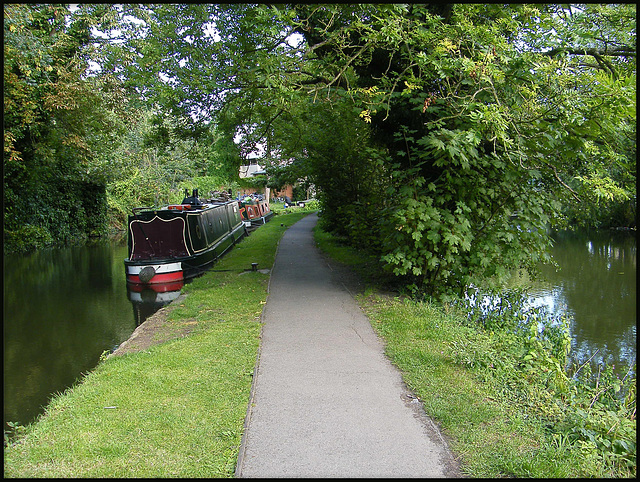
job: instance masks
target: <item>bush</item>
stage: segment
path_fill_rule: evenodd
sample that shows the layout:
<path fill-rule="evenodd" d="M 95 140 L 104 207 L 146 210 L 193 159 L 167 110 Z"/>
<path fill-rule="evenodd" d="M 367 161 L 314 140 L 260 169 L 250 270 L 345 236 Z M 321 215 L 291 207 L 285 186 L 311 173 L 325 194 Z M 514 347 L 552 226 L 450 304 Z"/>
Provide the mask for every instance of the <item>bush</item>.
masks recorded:
<path fill-rule="evenodd" d="M 232 192 L 237 192 L 239 187 L 237 182 L 230 182 L 219 176 L 199 176 L 191 179 L 180 182 L 176 189 L 171 189 L 171 196 L 169 202 L 174 203 L 180 203 L 184 196 L 185 188 L 189 193 L 190 196 L 193 189 L 198 189 L 200 198 L 208 198 L 212 192 L 218 191 L 232 189 Z"/>
<path fill-rule="evenodd" d="M 312 211 L 316 211 L 320 209 L 320 205 L 319 201 L 314 199 L 310 201 L 305 204 L 305 208 Z"/>
<path fill-rule="evenodd" d="M 5 254 L 9 252 L 26 253 L 52 245 L 54 240 L 51 234 L 44 226 L 35 226 L 28 224 L 13 231 L 7 230 L 4 231 L 4 248 Z"/>
<path fill-rule="evenodd" d="M 28 193 L 18 196 L 12 193 L 7 198 L 10 202 L 5 206 L 4 231 L 4 252 L 26 252 L 52 245 L 62 245 L 84 240 L 89 236 L 106 234 L 105 224 L 107 207 L 107 201 L 104 184 L 82 180 L 73 177 L 57 179 L 52 177 L 45 182 L 41 182 L 32 188 Z"/>

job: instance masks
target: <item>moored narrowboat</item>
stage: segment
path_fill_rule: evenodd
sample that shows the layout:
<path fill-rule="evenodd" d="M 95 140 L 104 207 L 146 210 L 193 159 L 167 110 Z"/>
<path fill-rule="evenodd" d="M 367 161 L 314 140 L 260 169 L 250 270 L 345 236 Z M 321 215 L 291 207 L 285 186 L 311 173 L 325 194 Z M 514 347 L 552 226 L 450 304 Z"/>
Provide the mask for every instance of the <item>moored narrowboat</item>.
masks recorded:
<path fill-rule="evenodd" d="M 181 204 L 169 205 L 159 209 L 147 208 L 135 208 L 128 219 L 128 258 L 124 260 L 127 282 L 137 285 L 149 285 L 170 284 L 191 278 L 203 272 L 248 233 L 241 217 L 238 201 L 222 199 L 212 199 L 201 202 L 196 188 L 189 197 L 187 190 Z"/>
<path fill-rule="evenodd" d="M 268 201 L 260 198 L 247 197 L 239 201 L 240 212 L 242 219 L 248 227 L 254 225 L 258 225 L 265 224 L 274 214 L 270 209 Z"/>

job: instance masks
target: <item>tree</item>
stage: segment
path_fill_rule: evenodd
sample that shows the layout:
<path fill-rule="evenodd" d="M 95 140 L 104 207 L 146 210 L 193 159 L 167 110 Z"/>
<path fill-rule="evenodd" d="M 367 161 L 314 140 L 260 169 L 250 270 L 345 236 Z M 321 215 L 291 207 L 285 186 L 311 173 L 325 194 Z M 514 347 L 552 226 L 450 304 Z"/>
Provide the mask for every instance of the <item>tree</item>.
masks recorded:
<path fill-rule="evenodd" d="M 230 188 L 238 176 L 237 167 L 232 173 L 229 166 L 237 166 L 237 147 L 219 134 L 212 125 L 196 139 L 181 135 L 181 119 L 141 109 L 136 119 L 127 123 L 127 132 L 120 136 L 118 143 L 104 162 L 107 172 L 108 224 L 115 230 L 124 230 L 132 208 L 143 206 L 158 206 L 168 203 L 179 203 L 183 198 L 184 189 L 198 188 L 202 196 L 208 196 L 210 191 Z"/>
<path fill-rule="evenodd" d="M 635 158 L 636 119 L 635 94 L 635 5 L 573 5 L 567 8 L 549 7 L 552 14 L 538 36 L 547 39 L 544 53 L 563 66 L 561 80 L 567 88 L 556 103 L 565 107 L 555 115 L 565 117 L 559 122 L 551 115 L 544 119 L 548 124 L 568 124 L 568 136 L 581 140 L 572 145 L 576 152 L 567 153 L 569 158 L 574 157 L 578 163 L 574 165 L 575 175 L 566 182 L 574 192 L 564 201 L 570 223 L 598 227 L 607 217 L 611 222 L 614 211 L 635 202 Z M 635 225 L 635 216 L 631 216 L 624 222 Z M 529 42 L 540 50 L 532 37 Z"/>
<path fill-rule="evenodd" d="M 357 84 L 343 71 L 344 82 L 356 87 L 348 90 L 363 106 L 360 116 L 373 127 L 374 137 L 388 148 L 388 166 L 394 166 L 395 189 L 386 192 L 397 200 L 383 210 L 384 227 L 372 236 L 381 239 L 383 258 L 396 274 L 405 276 L 431 292 L 460 292 L 470 284 L 521 266 L 533 270 L 539 261 L 545 259 L 549 240 L 544 230 L 557 220 L 561 201 L 591 202 L 594 185 L 600 188 L 595 198 L 628 199 L 636 188 L 633 164 L 635 137 L 635 49 L 635 7 L 626 8 L 624 14 L 611 15 L 612 9 L 587 6 L 580 12 L 551 6 L 542 11 L 528 7 L 456 5 L 441 12 L 431 6 L 388 6 L 354 21 L 352 11 L 342 12 L 308 7 L 301 31 L 318 54 L 327 59 L 345 59 L 354 72 Z M 590 25 L 596 18 L 607 32 L 580 37 L 612 44 L 582 50 L 579 40 L 570 45 L 577 26 Z M 578 59 L 587 53 L 600 61 L 594 65 L 585 65 Z M 554 46 L 546 43 L 550 30 L 557 33 Z M 615 28 L 621 18 L 634 21 Z"/>
<path fill-rule="evenodd" d="M 87 59 L 84 53 L 90 39 L 90 23 L 86 15 L 72 15 L 68 8 L 60 5 L 9 5 L 4 5 L 4 156 L 3 160 L 4 230 L 5 249 L 26 249 L 103 232 L 106 211 L 105 180 L 95 168 L 94 160 L 111 144 L 121 120 L 113 109 L 122 104 L 119 91 L 107 77 L 99 79 L 84 77 Z"/>
<path fill-rule="evenodd" d="M 215 120 L 228 139 L 240 138 L 244 156 L 261 143 L 274 164 L 293 158 L 290 170 L 304 168 L 322 190 L 331 228 L 374 250 L 391 271 L 431 294 L 461 293 L 468 285 L 517 267 L 533 268 L 547 257 L 547 227 L 562 222 L 563 207 L 628 200 L 635 190 L 635 6 L 557 6 L 441 4 L 345 5 L 233 5 L 144 6 L 138 9 L 142 34 L 131 37 L 120 74 L 139 85 L 141 97 L 197 126 L 199 119 Z M 367 220 L 367 230 L 353 230 L 358 214 Z M 376 183 L 363 174 L 375 169 Z"/>

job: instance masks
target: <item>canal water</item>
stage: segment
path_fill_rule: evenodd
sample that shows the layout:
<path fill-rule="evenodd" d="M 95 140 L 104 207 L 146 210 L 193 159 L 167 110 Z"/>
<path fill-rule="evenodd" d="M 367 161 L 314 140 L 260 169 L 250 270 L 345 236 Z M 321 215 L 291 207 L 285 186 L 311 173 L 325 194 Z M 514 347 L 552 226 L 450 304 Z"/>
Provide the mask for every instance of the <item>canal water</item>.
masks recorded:
<path fill-rule="evenodd" d="M 136 326 L 179 293 L 164 293 L 161 297 L 151 292 L 136 293 L 127 290 L 123 261 L 127 254 L 125 242 L 101 241 L 82 247 L 39 251 L 28 256 L 5 256 L 4 261 L 4 420 L 26 424 L 32 421 L 40 414 L 52 395 L 69 387 L 83 374 L 95 368 L 104 350 L 111 351 L 130 336 Z M 634 236 L 605 232 L 586 235 L 559 234 L 552 254 L 561 268 L 558 272 L 547 266 L 543 270 L 546 281 L 534 285 L 533 292 L 537 303 L 544 304 L 554 311 L 565 311 L 575 318 L 571 326 L 574 356 L 585 357 L 595 353 L 597 358 L 620 364 L 636 363 L 636 240 Z"/>
<path fill-rule="evenodd" d="M 31 422 L 40 414 L 52 395 L 69 387 L 81 376 L 96 367 L 103 352 L 112 350 L 128 338 L 140 323 L 163 305 L 169 303 L 174 293 L 155 294 L 146 292 L 138 293 L 127 291 L 123 261 L 127 255 L 126 240 L 108 241 L 102 240 L 81 247 L 41 250 L 26 256 L 13 255 L 4 257 L 3 330 L 4 404 L 4 424 L 8 421 L 24 424 Z"/>
<path fill-rule="evenodd" d="M 636 275 L 636 233 L 611 230 L 586 233 L 561 232 L 554 235 L 555 244 L 551 252 L 559 270 L 550 265 L 541 267 L 543 280 L 533 284 L 530 293 L 536 306 L 545 306 L 553 313 L 566 313 L 572 318 L 571 329 L 572 344 L 570 356 L 573 362 L 582 363 L 591 358 L 593 363 L 605 362 L 616 366 L 616 372 L 623 375 L 629 365 L 636 365 L 636 324 L 637 320 Z"/>

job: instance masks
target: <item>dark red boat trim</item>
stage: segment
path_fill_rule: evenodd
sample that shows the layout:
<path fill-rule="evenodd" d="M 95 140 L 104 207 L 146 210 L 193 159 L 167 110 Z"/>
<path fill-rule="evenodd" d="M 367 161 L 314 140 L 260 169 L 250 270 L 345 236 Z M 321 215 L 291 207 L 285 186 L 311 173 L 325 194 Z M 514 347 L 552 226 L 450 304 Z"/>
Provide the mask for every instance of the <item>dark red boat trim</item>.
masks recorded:
<path fill-rule="evenodd" d="M 155 283 L 144 285 L 146 284 L 132 283 L 129 284 L 129 289 L 134 292 L 141 292 L 145 290 L 150 289 L 157 293 L 161 293 L 181 290 L 184 285 L 184 281 L 183 280 L 174 282 L 166 283 Z"/>
<path fill-rule="evenodd" d="M 155 274 L 151 280 L 147 283 L 142 283 L 138 275 L 127 275 L 127 281 L 131 283 L 140 284 L 150 284 L 169 283 L 183 280 L 183 271 L 175 271 L 177 272 L 163 273 L 159 273 Z"/>

